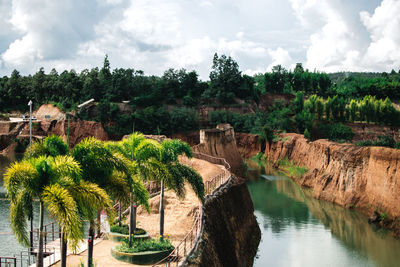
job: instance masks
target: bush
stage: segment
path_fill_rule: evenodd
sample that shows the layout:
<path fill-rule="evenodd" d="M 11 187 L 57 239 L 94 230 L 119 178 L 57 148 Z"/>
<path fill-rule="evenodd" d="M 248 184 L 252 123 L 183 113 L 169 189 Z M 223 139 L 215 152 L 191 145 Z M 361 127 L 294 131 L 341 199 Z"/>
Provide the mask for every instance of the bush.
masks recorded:
<path fill-rule="evenodd" d="M 326 124 L 320 125 L 320 131 L 322 135 L 323 138 L 326 138 L 333 141 L 342 141 L 340 140 L 350 141 L 353 139 L 354 135 L 350 127 L 344 125 L 340 123 L 337 123 L 333 124 Z"/>
<path fill-rule="evenodd" d="M 112 225 L 110 228 L 110 231 L 116 233 L 124 234 L 125 235 L 129 235 L 129 225 L 127 224 L 122 224 L 120 227 L 117 223 L 116 225 Z M 136 228 L 135 232 L 134 230 L 134 235 L 142 235 L 146 233 L 146 231 L 140 228 Z"/>
<path fill-rule="evenodd" d="M 160 240 L 158 241 L 154 239 L 140 240 L 136 240 L 132 243 L 132 247 L 129 247 L 128 240 L 127 238 L 123 240 L 122 244 L 116 247 L 117 250 L 121 252 L 129 253 L 133 253 L 147 251 L 162 251 L 172 249 L 174 248 L 169 239 Z"/>
<path fill-rule="evenodd" d="M 386 136 L 379 136 L 377 140 L 366 140 L 356 143 L 357 146 L 380 146 L 394 148 L 400 148 L 400 142 L 396 142 L 393 137 L 394 136 L 388 135 L 384 135 Z"/>

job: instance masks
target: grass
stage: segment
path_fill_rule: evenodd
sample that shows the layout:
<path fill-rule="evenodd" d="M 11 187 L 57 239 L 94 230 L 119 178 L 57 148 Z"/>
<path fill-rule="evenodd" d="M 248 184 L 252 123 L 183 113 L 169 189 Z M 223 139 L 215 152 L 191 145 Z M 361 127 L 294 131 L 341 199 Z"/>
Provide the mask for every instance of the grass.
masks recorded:
<path fill-rule="evenodd" d="M 131 249 L 128 244 L 128 239 L 124 239 L 121 245 L 117 246 L 116 249 L 121 252 L 130 253 L 142 252 L 147 251 L 162 251 L 172 249 L 174 248 L 169 239 L 159 240 L 158 241 L 154 239 L 140 240 L 135 240 L 133 243 Z"/>
<path fill-rule="evenodd" d="M 287 176 L 292 177 L 298 179 L 302 177 L 308 170 L 306 167 L 295 165 L 297 164 L 293 161 L 291 161 L 286 157 L 279 161 L 279 166 L 280 168 Z"/>

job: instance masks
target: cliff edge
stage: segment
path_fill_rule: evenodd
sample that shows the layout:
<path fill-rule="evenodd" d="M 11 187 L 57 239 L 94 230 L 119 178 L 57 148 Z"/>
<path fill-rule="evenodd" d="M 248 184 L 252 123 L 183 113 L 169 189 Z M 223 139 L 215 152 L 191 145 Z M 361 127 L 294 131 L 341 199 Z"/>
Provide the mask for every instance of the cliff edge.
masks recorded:
<path fill-rule="evenodd" d="M 216 157 L 223 158 L 230 164 L 232 173 L 239 175 L 243 174 L 243 161 L 236 144 L 235 134 L 234 130 L 231 125 L 227 124 L 219 124 L 216 129 L 204 129 L 200 130 L 200 144 L 193 147 L 193 152 L 198 152 Z"/>
<path fill-rule="evenodd" d="M 346 207 L 356 207 L 368 213 L 376 211 L 386 214 L 398 221 L 400 217 L 400 150 L 381 147 L 361 147 L 350 144 L 338 144 L 324 139 L 310 142 L 298 134 L 289 133 L 281 135 L 281 141 L 266 145 L 265 154 L 270 161 L 277 161 L 286 157 L 299 165 L 307 167 L 308 172 L 297 181 L 301 185 L 313 188 L 313 197 L 333 202 Z M 398 225 L 393 228 L 399 229 Z"/>
<path fill-rule="evenodd" d="M 181 266 L 218 267 L 230 266 L 233 267 L 245 267 L 252 266 L 254 258 L 256 255 L 261 236 L 261 232 L 254 214 L 254 207 L 245 180 L 238 177 L 232 177 L 228 183 L 220 188 L 211 196 L 206 199 L 203 210 L 203 229 L 200 238 L 191 254 Z"/>

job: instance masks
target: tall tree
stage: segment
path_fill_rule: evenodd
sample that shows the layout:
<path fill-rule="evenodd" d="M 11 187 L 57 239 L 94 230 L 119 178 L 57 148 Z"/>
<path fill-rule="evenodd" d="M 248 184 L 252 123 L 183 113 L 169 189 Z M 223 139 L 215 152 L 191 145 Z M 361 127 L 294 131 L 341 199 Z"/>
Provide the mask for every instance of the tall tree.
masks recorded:
<path fill-rule="evenodd" d="M 196 171 L 189 167 L 179 163 L 178 158 L 179 155 L 185 155 L 190 158 L 192 155 L 192 150 L 188 144 L 179 140 L 165 140 L 160 144 L 153 140 L 144 140 L 138 147 L 135 153 L 135 158 L 139 161 L 147 160 L 152 158 L 162 163 L 162 168 L 158 168 L 159 174 L 157 178 L 161 185 L 159 214 L 160 216 L 160 238 L 163 239 L 164 235 L 164 188 L 166 187 L 171 189 L 180 197 L 184 197 L 185 193 L 185 181 L 189 183 L 200 200 L 204 202 L 204 185 L 201 176 Z"/>

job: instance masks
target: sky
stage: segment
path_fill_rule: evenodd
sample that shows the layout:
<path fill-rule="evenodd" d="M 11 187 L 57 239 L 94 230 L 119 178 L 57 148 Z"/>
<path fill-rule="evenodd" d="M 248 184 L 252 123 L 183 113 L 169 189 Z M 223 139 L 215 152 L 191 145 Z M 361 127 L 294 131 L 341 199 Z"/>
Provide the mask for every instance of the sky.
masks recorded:
<path fill-rule="evenodd" d="M 148 75 L 162 75 L 168 68 L 194 70 L 199 73 L 201 79 L 208 80 L 214 53 L 229 55 L 237 61 L 242 72 L 250 75 L 270 71 L 273 66 L 279 64 L 290 70 L 300 61 L 308 69 L 328 72 L 345 71 L 387 71 L 400 70 L 400 0 L 209 0 L 22 0 L 0 0 L 0 76 L 9 75 L 15 68 L 23 75 L 36 73 L 42 66 L 47 74 L 54 68 L 59 72 L 72 69 L 79 71 L 102 66 L 105 54 L 109 57 L 111 68 L 131 68 L 144 71 Z"/>

